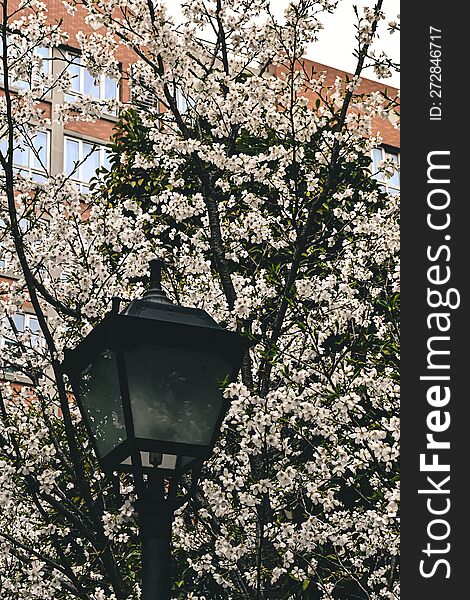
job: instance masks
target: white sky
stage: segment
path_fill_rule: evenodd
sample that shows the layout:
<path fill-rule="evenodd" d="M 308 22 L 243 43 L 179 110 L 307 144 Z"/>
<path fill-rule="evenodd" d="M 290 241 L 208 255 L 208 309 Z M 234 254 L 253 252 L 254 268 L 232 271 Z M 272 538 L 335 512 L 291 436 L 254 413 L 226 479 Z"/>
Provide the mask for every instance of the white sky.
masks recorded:
<path fill-rule="evenodd" d="M 355 47 L 355 27 L 356 19 L 353 6 L 357 5 L 361 15 L 362 7 L 367 6 L 373 7 L 375 0 L 339 0 L 338 6 L 333 15 L 325 15 L 320 19 L 324 26 L 318 37 L 318 42 L 313 43 L 306 53 L 307 57 L 317 62 L 351 72 L 355 70 L 356 62 L 353 55 L 353 51 Z M 379 28 L 379 37 L 374 47 L 377 52 L 384 51 L 393 61 L 398 63 L 400 58 L 399 33 L 389 34 L 386 23 L 393 20 L 397 22 L 400 6 L 400 0 L 383 0 L 383 10 L 386 16 L 386 20 Z M 277 16 L 281 17 L 289 0 L 270 0 L 273 11 Z M 170 13 L 177 18 L 180 4 L 179 0 L 167 0 L 166 4 Z M 399 74 L 394 73 L 391 78 L 383 79 L 383 82 L 399 88 Z M 363 76 L 370 79 L 377 79 L 372 68 L 363 71 Z"/>
<path fill-rule="evenodd" d="M 365 6 L 372 6 L 376 3 L 371 0 L 341 0 L 334 14 L 323 17 L 324 29 L 320 32 L 318 42 L 312 44 L 307 53 L 307 57 L 324 64 L 351 72 L 355 70 L 356 62 L 353 55 L 355 44 L 355 32 L 354 25 L 357 19 L 353 10 L 354 4 L 360 9 Z M 383 9 L 387 19 L 379 26 L 377 43 L 374 47 L 378 51 L 384 51 L 394 62 L 399 63 L 400 59 L 400 47 L 399 32 L 389 35 L 386 24 L 390 21 L 398 21 L 397 17 L 400 11 L 400 0 L 384 0 Z M 399 74 L 394 73 L 392 77 L 380 80 L 398 88 L 400 84 Z M 364 77 L 371 79 L 377 79 L 372 68 L 364 71 Z M 273 5 L 284 5 L 288 3 L 284 0 L 273 0 Z"/>

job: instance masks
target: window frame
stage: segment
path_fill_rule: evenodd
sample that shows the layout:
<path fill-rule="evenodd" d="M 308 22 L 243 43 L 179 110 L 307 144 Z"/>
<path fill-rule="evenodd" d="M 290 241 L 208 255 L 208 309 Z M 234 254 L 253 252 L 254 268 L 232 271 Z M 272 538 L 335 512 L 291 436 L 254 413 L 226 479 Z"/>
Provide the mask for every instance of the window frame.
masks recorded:
<path fill-rule="evenodd" d="M 99 82 L 97 86 L 99 89 L 99 97 L 84 92 L 85 71 L 89 72 L 86 65 L 82 64 L 82 53 L 69 48 L 63 53 L 66 61 L 65 72 L 69 73 L 69 69 L 73 64 L 78 66 L 79 72 L 79 81 L 78 90 L 75 90 L 70 87 L 64 92 L 64 97 L 65 101 L 72 105 L 78 100 L 82 98 L 90 98 L 95 101 L 100 102 L 106 102 L 110 100 L 114 100 L 119 101 L 121 89 L 120 80 L 114 79 L 104 74 L 99 75 Z M 106 98 L 105 85 L 106 87 L 106 77 L 116 82 L 116 93 L 114 98 Z M 104 105 L 100 110 L 105 116 L 117 117 L 117 110 L 109 111 Z M 95 83 L 98 80 L 94 79 Z"/>
<path fill-rule="evenodd" d="M 43 57 L 42 74 L 46 76 L 53 74 L 53 50 L 51 46 L 36 46 L 32 49 L 33 55 L 37 49 L 47 50 L 47 57 Z M 15 92 L 31 89 L 29 81 L 21 80 L 13 80 L 11 76 L 9 76 L 9 87 Z M 3 63 L 2 58 L 3 54 L 0 50 L 0 88 L 4 88 Z M 47 93 L 40 97 L 50 99 L 51 97 L 51 90 L 48 90 Z M 44 70 L 44 66 L 46 66 L 47 70 Z"/>
<path fill-rule="evenodd" d="M 90 180 L 95 176 L 98 169 L 102 168 L 106 165 L 105 158 L 106 150 L 110 147 L 101 141 L 100 142 L 66 134 L 63 137 L 63 173 L 71 182 L 78 186 L 78 190 L 82 193 L 87 194 L 89 191 Z M 95 147 L 95 151 L 98 150 L 100 154 L 99 165 L 93 176 L 87 181 L 81 178 L 81 174 L 85 161 L 83 156 L 91 156 L 91 154 L 84 155 L 83 149 L 84 143 Z M 69 141 L 78 143 L 78 161 L 74 164 L 76 165 L 71 173 L 68 172 L 67 167 L 67 142 Z"/>
<path fill-rule="evenodd" d="M 27 328 L 30 332 L 32 337 L 40 338 L 39 346 L 43 347 L 45 341 L 42 334 L 37 316 L 34 312 L 30 312 L 26 310 L 21 310 L 12 315 L 13 320 L 18 315 L 23 317 L 23 328 L 18 330 L 19 333 L 24 333 Z M 0 348 L 4 348 L 6 344 L 7 345 L 18 345 L 19 342 L 15 341 L 17 340 L 6 341 L 3 333 L 0 337 Z M 10 329 L 8 320 L 6 316 L 2 317 L 3 325 L 3 329 Z M 31 328 L 30 323 L 31 319 L 35 319 L 37 321 L 38 329 L 34 330 Z M 13 329 L 11 329 L 12 334 L 14 334 Z"/>
<path fill-rule="evenodd" d="M 389 194 L 400 194 L 400 175 L 399 171 L 396 173 L 398 177 L 398 184 L 394 183 L 391 183 L 391 178 L 384 176 L 383 172 L 378 169 L 378 162 L 375 161 L 374 152 L 379 151 L 381 152 L 381 160 L 383 160 L 390 156 L 394 156 L 396 158 L 398 167 L 400 167 L 400 152 L 397 148 L 383 144 L 371 150 L 371 157 L 372 161 L 371 166 L 373 177 L 384 190 Z"/>
<path fill-rule="evenodd" d="M 28 328 L 31 333 L 31 339 L 28 345 L 33 351 L 37 352 L 46 349 L 46 342 L 39 325 L 37 331 L 33 330 L 30 325 L 30 319 L 34 318 L 38 322 L 36 314 L 30 310 L 23 309 L 14 314 L 13 317 L 18 314 L 24 317 L 22 333 Z M 5 380 L 20 382 L 30 383 L 31 381 L 27 375 L 20 369 L 16 369 L 14 365 L 2 365 L 0 368 L 0 376 Z M 0 351 L 7 346 L 17 346 L 20 344 L 16 340 L 6 341 L 4 335 L 4 330 L 0 335 Z M 5 315 L 2 319 L 3 330 L 10 327 L 7 317 Z M 33 342 L 34 338 L 36 338 L 36 343 Z M 13 335 L 13 331 L 10 329 Z"/>
<path fill-rule="evenodd" d="M 2 240 L 0 237 L 0 276 L 12 277 L 9 267 L 10 267 L 9 263 L 7 259 L 3 254 Z M 21 217 L 18 221 L 19 228 L 22 235 L 26 233 L 30 227 L 30 223 L 29 219 L 25 217 Z M 6 230 L 6 224 L 3 218 L 0 216 L 0 231 L 4 229 Z M 45 219 L 38 219 L 44 223 L 48 221 Z"/>
<path fill-rule="evenodd" d="M 19 148 L 14 147 L 13 154 L 13 168 L 16 174 L 28 179 L 30 179 L 39 185 L 46 183 L 33 176 L 36 175 L 47 181 L 49 175 L 51 162 L 51 131 L 48 129 L 40 129 L 31 136 L 31 140 L 35 149 L 39 153 L 38 149 L 34 145 L 34 140 L 38 134 L 45 134 L 46 144 L 45 149 L 46 153 L 44 169 L 40 168 L 34 167 L 34 160 L 36 156 L 32 149 L 31 144 L 25 141 L 25 148 L 28 153 L 28 162 L 27 166 L 15 162 L 15 153 L 20 152 Z M 22 134 L 15 139 L 15 145 L 21 143 L 21 139 L 25 139 Z M 4 141 L 0 140 L 0 144 Z"/>
<path fill-rule="evenodd" d="M 38 133 L 44 133 L 46 140 L 46 149 L 45 171 L 38 169 L 33 166 L 35 157 L 35 154 L 32 150 L 29 144 L 27 146 L 29 154 L 28 161 L 28 167 L 23 167 L 25 166 L 15 164 L 13 154 L 13 166 L 20 175 L 20 171 L 27 171 L 27 177 L 38 183 L 43 183 L 45 182 L 38 181 L 33 177 L 33 173 L 41 176 L 47 180 L 50 171 L 51 153 L 51 132 L 48 130 L 40 130 L 31 138 L 34 146 L 34 139 Z"/>

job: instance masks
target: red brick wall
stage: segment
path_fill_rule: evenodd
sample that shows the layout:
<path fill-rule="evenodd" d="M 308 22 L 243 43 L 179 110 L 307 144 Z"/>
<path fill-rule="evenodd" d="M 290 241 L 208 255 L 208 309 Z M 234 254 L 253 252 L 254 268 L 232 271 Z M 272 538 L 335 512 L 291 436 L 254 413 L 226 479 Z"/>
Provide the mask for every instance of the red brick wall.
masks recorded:
<path fill-rule="evenodd" d="M 305 58 L 298 67 L 300 71 L 301 67 L 310 75 L 314 71 L 318 75 L 326 72 L 325 85 L 327 88 L 334 84 L 336 77 L 340 77 L 343 81 L 347 74 L 351 80 L 352 74 L 337 69 Z M 373 120 L 373 130 L 375 135 L 379 131 L 383 139 L 384 143 L 398 149 L 400 146 L 400 141 L 399 130 L 395 129 L 390 121 L 377 118 Z M 365 78 L 361 78 L 361 84 L 356 93 L 368 93 L 376 91 L 382 91 L 386 93 L 388 97 L 393 99 L 397 98 L 398 92 L 397 88 Z M 278 77 L 287 70 L 282 67 L 276 67 L 270 71 Z M 318 96 L 311 92 L 307 92 L 307 96 L 313 102 Z"/>
<path fill-rule="evenodd" d="M 100 119 L 95 122 L 69 122 L 64 125 L 65 133 L 69 132 L 72 133 L 78 133 L 102 140 L 109 140 L 112 134 L 115 124 L 112 120 Z"/>

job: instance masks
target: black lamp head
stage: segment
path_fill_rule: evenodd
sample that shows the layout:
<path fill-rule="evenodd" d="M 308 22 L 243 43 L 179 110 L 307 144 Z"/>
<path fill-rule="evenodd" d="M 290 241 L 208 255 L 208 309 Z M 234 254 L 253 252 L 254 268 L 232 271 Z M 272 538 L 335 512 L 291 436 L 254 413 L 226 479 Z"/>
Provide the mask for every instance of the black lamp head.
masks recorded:
<path fill-rule="evenodd" d="M 64 364 L 99 459 L 105 470 L 131 470 L 137 466 L 144 470 L 160 469 L 171 474 L 186 470 L 194 463 L 206 459 L 211 453 L 229 402 L 223 395 L 223 387 L 236 378 L 243 356 L 251 344 L 247 338 L 224 329 L 204 310 L 175 305 L 167 297 L 161 286 L 162 262 L 152 260 L 149 288 L 141 299 L 131 301 L 123 312 L 111 311 L 74 350 L 67 352 Z"/>

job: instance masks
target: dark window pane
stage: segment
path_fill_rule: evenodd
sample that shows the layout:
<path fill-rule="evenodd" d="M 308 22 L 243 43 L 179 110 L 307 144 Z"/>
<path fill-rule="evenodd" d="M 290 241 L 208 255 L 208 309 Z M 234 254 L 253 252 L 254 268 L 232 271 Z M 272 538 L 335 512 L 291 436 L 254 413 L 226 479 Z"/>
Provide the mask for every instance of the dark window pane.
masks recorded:
<path fill-rule="evenodd" d="M 96 356 L 92 362 L 81 374 L 79 382 L 79 393 L 87 418 L 88 423 L 96 439 L 100 458 L 105 455 L 126 439 L 126 433 L 119 388 L 118 377 L 115 354 L 108 349 Z"/>
<path fill-rule="evenodd" d="M 220 389 L 221 383 L 230 373 L 230 365 L 219 356 L 209 352 L 200 352 L 144 345 L 127 350 L 125 355 L 129 384 L 129 389 L 136 437 L 183 443 L 205 445 L 210 443 L 223 403 L 222 393 Z"/>

